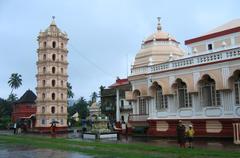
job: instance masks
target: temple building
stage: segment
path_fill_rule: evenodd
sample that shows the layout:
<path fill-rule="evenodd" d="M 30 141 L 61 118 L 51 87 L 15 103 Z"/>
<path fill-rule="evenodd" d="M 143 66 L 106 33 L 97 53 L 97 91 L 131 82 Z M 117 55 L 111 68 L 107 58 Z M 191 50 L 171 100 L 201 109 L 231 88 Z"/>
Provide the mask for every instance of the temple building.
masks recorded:
<path fill-rule="evenodd" d="M 68 77 L 67 72 L 67 65 L 68 67 L 67 56 L 68 52 L 67 47 L 68 38 L 66 33 L 61 31 L 57 26 L 53 16 L 53 19 L 50 25 L 46 30 L 39 33 L 38 40 L 39 47 L 37 51 L 38 55 L 37 68 L 37 76 L 36 74 L 37 82 L 37 88 L 36 86 L 37 98 L 36 127 L 42 131 L 50 131 L 51 122 L 57 122 L 57 130 L 67 130 L 67 81 Z"/>
<path fill-rule="evenodd" d="M 140 51 L 137 54 L 131 69 L 131 74 L 128 78 L 132 86 L 132 91 L 126 92 L 126 99 L 132 102 L 134 114 L 130 115 L 129 121 L 133 127 L 147 127 L 148 129 L 146 134 L 150 136 L 176 136 L 176 124 L 180 119 L 186 125 L 193 125 L 195 131 L 195 135 L 201 137 L 233 137 L 233 123 L 240 122 L 240 19 L 233 20 L 202 35 L 185 41 L 185 44 L 188 48 L 188 53 L 181 49 L 178 41 L 168 33 L 164 31 L 160 23 L 160 17 L 159 19 L 156 32 L 151 35 L 142 43 Z"/>
<path fill-rule="evenodd" d="M 35 101 L 37 97 L 36 96 L 31 90 L 27 90 L 14 104 L 13 107 L 13 111 L 11 116 L 12 118 L 12 122 L 18 122 L 18 123 L 22 122 L 26 123 L 27 129 L 32 129 L 35 127 L 36 115 L 36 105 Z"/>

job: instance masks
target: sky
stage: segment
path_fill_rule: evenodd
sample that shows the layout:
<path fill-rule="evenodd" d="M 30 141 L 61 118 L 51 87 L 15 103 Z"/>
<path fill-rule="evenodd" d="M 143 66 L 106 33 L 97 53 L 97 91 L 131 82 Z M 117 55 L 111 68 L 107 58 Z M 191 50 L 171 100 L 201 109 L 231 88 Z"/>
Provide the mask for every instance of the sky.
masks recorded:
<path fill-rule="evenodd" d="M 182 48 L 187 50 L 184 45 L 184 41 L 201 35 L 212 29 L 236 18 L 240 18 L 239 8 L 240 4 L 240 0 L 202 0 L 200 1 L 190 0 L 107 0 L 6 0 L 0 0 L 0 98 L 7 98 L 11 91 L 11 89 L 7 83 L 12 73 L 18 73 L 22 75 L 22 86 L 14 91 L 19 97 L 29 88 L 35 92 L 37 67 L 36 68 L 37 55 L 36 51 L 38 47 L 37 38 L 40 30 L 44 30 L 51 24 L 52 16 L 56 16 L 55 20 L 57 25 L 62 31 L 66 31 L 69 37 L 68 50 L 68 59 L 69 65 L 68 69 L 69 81 L 73 87 L 74 99 L 78 99 L 82 96 L 88 100 L 92 92 L 99 91 L 99 87 L 102 85 L 107 87 L 115 82 L 117 76 L 121 78 L 125 78 L 129 75 L 130 69 L 136 55 L 140 49 L 142 41 L 156 31 L 157 21 L 157 17 L 161 17 L 161 21 L 162 29 L 176 38 L 181 44 Z"/>

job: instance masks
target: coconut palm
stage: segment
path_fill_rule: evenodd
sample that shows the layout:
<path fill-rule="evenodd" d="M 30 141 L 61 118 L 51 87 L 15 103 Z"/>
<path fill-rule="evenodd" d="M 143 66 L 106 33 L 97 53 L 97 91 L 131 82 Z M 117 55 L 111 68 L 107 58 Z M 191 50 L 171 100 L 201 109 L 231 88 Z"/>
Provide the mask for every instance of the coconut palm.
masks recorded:
<path fill-rule="evenodd" d="M 20 74 L 16 73 L 12 73 L 10 78 L 9 79 L 8 83 L 9 85 L 12 89 L 10 95 L 12 94 L 13 90 L 19 88 L 22 84 L 22 77 L 21 79 L 22 76 Z"/>
<path fill-rule="evenodd" d="M 74 93 L 72 91 L 72 87 L 70 83 L 68 81 L 67 83 L 67 97 L 69 98 L 73 98 L 74 97 Z"/>

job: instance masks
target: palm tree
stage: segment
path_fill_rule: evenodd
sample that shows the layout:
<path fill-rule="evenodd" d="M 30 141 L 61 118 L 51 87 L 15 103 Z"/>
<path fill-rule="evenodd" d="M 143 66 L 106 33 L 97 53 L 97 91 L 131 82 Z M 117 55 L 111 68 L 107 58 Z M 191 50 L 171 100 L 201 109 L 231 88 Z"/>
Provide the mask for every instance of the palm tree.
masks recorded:
<path fill-rule="evenodd" d="M 67 97 L 69 98 L 73 98 L 74 97 L 74 93 L 72 91 L 72 87 L 70 83 L 68 81 L 67 83 Z"/>
<path fill-rule="evenodd" d="M 22 77 L 20 74 L 16 73 L 12 73 L 10 78 L 9 79 L 8 83 L 9 85 L 12 89 L 10 95 L 12 94 L 13 90 L 18 88 L 22 85 L 22 81 L 21 77 Z"/>

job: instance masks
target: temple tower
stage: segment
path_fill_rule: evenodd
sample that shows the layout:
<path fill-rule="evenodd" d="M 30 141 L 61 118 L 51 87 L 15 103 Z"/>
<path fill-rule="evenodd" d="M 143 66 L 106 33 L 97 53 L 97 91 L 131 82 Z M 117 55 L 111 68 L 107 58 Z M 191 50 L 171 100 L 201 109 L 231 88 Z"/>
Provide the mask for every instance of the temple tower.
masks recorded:
<path fill-rule="evenodd" d="M 66 33 L 61 31 L 57 26 L 55 22 L 55 18 L 53 17 L 52 21 L 49 27 L 44 31 L 40 31 L 38 38 L 39 49 L 37 51 L 38 55 L 37 68 L 37 76 L 36 74 L 37 81 L 37 85 L 36 89 L 37 95 L 37 104 L 36 123 L 36 127 L 40 130 L 49 130 L 52 121 L 59 122 L 56 124 L 57 130 L 65 130 L 67 127 L 67 81 L 68 77 L 67 72 L 67 65 L 68 67 L 67 56 L 68 52 L 67 47 L 68 38 Z"/>

